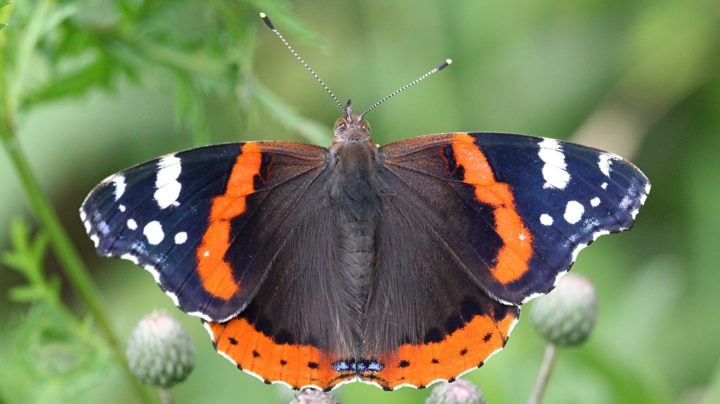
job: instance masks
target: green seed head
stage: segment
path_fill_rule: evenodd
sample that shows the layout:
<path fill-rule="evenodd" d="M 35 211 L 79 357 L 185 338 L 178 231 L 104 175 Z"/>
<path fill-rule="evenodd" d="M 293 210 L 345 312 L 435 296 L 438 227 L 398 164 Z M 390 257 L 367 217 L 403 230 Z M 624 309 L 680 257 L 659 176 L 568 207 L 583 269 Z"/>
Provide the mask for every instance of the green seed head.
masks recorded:
<path fill-rule="evenodd" d="M 142 319 L 136 326 L 129 339 L 127 350 L 127 355 L 130 369 L 137 378 L 143 383 L 164 388 L 168 388 L 184 380 L 193 371 L 195 352 L 189 335 L 180 323 L 163 311 L 155 311 Z"/>
<path fill-rule="evenodd" d="M 559 281 L 555 290 L 534 302 L 531 313 L 532 320 L 537 332 L 550 343 L 559 346 L 571 346 L 581 344 L 588 338 L 592 331 L 597 317 L 597 299 L 594 288 L 588 280 L 578 275 L 568 274 Z"/>
<path fill-rule="evenodd" d="M 479 388 L 469 381 L 462 379 L 458 379 L 451 383 L 443 383 L 434 388 L 431 394 L 426 400 L 426 404 L 486 404 L 486 401 Z"/>

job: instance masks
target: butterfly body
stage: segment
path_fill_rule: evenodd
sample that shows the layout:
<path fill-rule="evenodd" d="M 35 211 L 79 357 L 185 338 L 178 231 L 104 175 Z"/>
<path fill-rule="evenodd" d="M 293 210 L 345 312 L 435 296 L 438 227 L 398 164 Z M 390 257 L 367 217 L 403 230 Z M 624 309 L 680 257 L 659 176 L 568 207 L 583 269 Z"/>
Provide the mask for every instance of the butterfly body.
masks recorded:
<path fill-rule="evenodd" d="M 519 306 L 532 297 L 548 292 L 573 263 L 579 251 L 599 236 L 628 229 L 650 190 L 649 181 L 635 166 L 620 157 L 594 149 L 555 140 L 519 135 L 488 133 L 451 133 L 425 136 L 381 146 L 373 145 L 368 124 L 348 108 L 336 124 L 334 140 L 328 148 L 288 142 L 248 142 L 209 146 L 165 156 L 111 176 L 90 192 L 81 209 L 81 217 L 100 254 L 129 259 L 150 271 L 160 286 L 183 311 L 202 318 L 217 350 L 241 368 L 267 382 L 283 382 L 294 388 L 312 386 L 326 390 L 357 379 L 390 389 L 407 386 L 423 387 L 437 380 L 450 380 L 483 364 L 488 357 L 503 347 L 519 315 Z"/>

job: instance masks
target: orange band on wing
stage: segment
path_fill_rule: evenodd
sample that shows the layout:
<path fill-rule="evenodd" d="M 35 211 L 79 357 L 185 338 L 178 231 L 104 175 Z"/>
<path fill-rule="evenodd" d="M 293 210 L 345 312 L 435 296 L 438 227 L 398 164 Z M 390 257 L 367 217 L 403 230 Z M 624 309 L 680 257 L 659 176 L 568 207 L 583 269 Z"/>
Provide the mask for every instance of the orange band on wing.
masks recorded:
<path fill-rule="evenodd" d="M 284 382 L 295 388 L 312 385 L 326 390 L 345 380 L 355 378 L 354 374 L 341 375 L 332 368 L 333 356 L 322 352 L 315 347 L 308 345 L 277 344 L 272 339 L 255 329 L 246 319 L 238 317 L 226 323 L 207 323 L 217 350 L 225 354 L 241 369 L 259 375 L 265 382 Z"/>
<path fill-rule="evenodd" d="M 225 193 L 214 198 L 212 203 L 208 227 L 196 252 L 200 280 L 204 289 L 213 296 L 220 299 L 228 300 L 238 291 L 239 286 L 232 273 L 232 269 L 224 259 L 230 243 L 231 220 L 245 212 L 246 206 L 246 197 L 254 191 L 254 177 L 260 173 L 262 157 L 260 146 L 256 143 L 250 142 L 242 146 L 241 153 L 237 158 L 230 175 L 226 188 Z"/>
<path fill-rule="evenodd" d="M 383 355 L 378 359 L 385 365 L 382 370 L 371 376 L 368 380 L 377 381 L 386 384 L 385 388 L 391 389 L 404 384 L 410 384 L 419 387 L 423 387 L 436 380 L 441 379 L 450 380 L 471 369 L 481 366 L 490 355 L 503 347 L 513 324 L 518 318 L 509 310 L 504 318 L 496 323 L 491 315 L 476 315 L 463 327 L 456 330 L 439 342 L 416 345 L 407 344 L 399 347 L 397 351 Z"/>
<path fill-rule="evenodd" d="M 474 186 L 477 200 L 493 207 L 497 234 L 502 238 L 504 244 L 498 253 L 496 265 L 491 270 L 494 277 L 502 284 L 506 284 L 522 277 L 528 271 L 528 263 L 532 254 L 532 235 L 517 212 L 512 192 L 508 184 L 496 181 L 493 171 L 479 147 L 474 143 L 475 139 L 467 134 L 458 134 L 454 136 L 452 146 L 457 164 L 464 166 L 464 182 Z"/>

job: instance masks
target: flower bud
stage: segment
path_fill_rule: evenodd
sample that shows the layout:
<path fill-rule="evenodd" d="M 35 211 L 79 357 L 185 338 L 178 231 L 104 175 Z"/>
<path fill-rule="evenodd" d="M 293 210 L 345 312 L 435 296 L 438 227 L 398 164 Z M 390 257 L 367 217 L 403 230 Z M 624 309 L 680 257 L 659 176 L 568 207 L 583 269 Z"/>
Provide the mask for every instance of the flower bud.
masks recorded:
<path fill-rule="evenodd" d="M 594 288 L 587 279 L 578 275 L 568 274 L 559 281 L 555 289 L 547 295 L 536 300 L 533 305 L 531 315 L 536 331 L 549 342 L 558 346 L 569 346 L 581 344 L 588 338 L 592 331 L 597 317 L 597 300 Z"/>
<path fill-rule="evenodd" d="M 156 311 L 141 319 L 132 332 L 128 343 L 127 354 L 130 370 L 142 383 L 164 388 L 168 388 L 185 379 L 193 370 L 195 352 L 189 335 L 180 323 L 164 311 Z"/>
<path fill-rule="evenodd" d="M 317 390 L 308 388 L 303 390 L 296 394 L 294 398 L 290 402 L 290 404 L 339 404 L 339 402 L 334 395 Z"/>
<path fill-rule="evenodd" d="M 464 379 L 458 379 L 453 382 L 443 382 L 433 389 L 432 394 L 426 399 L 426 404 L 485 404 L 486 401 L 479 388 L 472 383 Z"/>

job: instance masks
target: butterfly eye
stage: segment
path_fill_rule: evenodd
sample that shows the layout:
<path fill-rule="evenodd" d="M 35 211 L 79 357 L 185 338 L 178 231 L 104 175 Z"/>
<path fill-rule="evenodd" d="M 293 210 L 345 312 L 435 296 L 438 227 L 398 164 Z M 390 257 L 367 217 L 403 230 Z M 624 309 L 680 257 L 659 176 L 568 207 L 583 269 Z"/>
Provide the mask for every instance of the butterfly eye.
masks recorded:
<path fill-rule="evenodd" d="M 346 124 L 345 120 L 341 118 L 341 119 L 336 120 L 334 127 L 336 129 L 341 129 L 341 130 L 346 128 Z"/>

